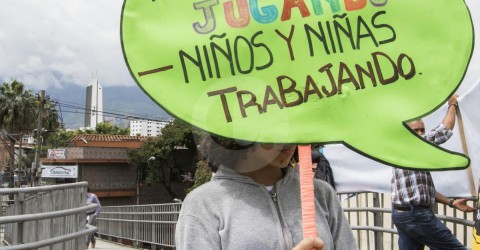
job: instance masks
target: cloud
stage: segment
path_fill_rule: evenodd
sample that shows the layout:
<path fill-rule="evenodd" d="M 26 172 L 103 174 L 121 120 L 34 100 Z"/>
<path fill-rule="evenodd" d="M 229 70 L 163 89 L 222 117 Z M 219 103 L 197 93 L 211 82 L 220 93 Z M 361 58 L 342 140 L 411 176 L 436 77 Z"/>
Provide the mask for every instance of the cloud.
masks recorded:
<path fill-rule="evenodd" d="M 2 11 L 0 18 L 0 80 L 9 81 L 14 78 L 23 82 L 30 88 L 41 89 L 52 87 L 60 88 L 68 84 L 87 86 L 92 74 L 96 73 L 100 82 L 103 86 L 134 85 L 123 58 L 120 40 L 120 21 L 123 0 L 44 0 L 40 1 L 30 0 L 2 0 L 0 4 Z"/>

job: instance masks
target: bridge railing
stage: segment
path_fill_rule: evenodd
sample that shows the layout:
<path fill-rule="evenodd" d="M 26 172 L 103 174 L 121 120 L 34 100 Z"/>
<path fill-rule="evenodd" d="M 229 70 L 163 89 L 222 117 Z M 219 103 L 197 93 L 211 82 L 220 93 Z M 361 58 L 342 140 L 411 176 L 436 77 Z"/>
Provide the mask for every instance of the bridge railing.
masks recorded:
<path fill-rule="evenodd" d="M 96 220 L 96 225 L 98 229 L 98 233 L 109 240 L 114 241 L 118 241 L 122 243 L 126 240 L 131 242 L 138 246 L 150 245 L 153 250 L 156 246 L 169 247 L 175 247 L 175 241 L 174 236 L 175 230 L 175 226 L 178 219 L 178 215 L 181 207 L 181 203 L 170 203 L 168 204 L 134 205 L 132 206 L 103 206 L 102 210 Z"/>
<path fill-rule="evenodd" d="M 169 204 L 162 204 L 130 206 L 102 207 L 102 211 L 97 219 L 97 226 L 100 234 L 111 239 L 115 238 L 117 241 L 128 240 L 135 244 L 148 243 L 153 250 L 158 246 L 174 248 L 175 226 L 181 206 L 178 202 Z M 351 226 L 360 249 L 375 250 L 387 249 L 392 250 L 398 249 L 398 236 L 395 228 L 391 221 L 391 203 L 389 195 L 380 193 L 359 192 L 357 193 L 339 193 L 338 196 L 342 202 L 342 206 Z M 434 209 L 438 216 L 452 231 L 464 245 L 471 246 L 475 214 L 462 212 L 443 205 L 438 205 Z M 472 206 L 476 206 L 476 201 L 473 202 Z"/>
<path fill-rule="evenodd" d="M 356 193 L 338 193 L 342 203 L 342 206 L 351 226 L 360 249 L 377 250 L 384 250 L 382 249 L 394 250 L 398 250 L 398 235 L 396 229 L 391 220 L 391 200 L 389 194 L 368 192 L 360 192 Z M 472 245 L 474 221 L 475 213 L 466 213 L 442 204 L 438 204 L 434 207 L 434 211 L 439 219 L 443 221 L 456 237 L 467 247 Z M 476 199 L 472 199 L 471 206 L 476 207 Z"/>
<path fill-rule="evenodd" d="M 96 231 L 95 227 L 86 227 L 86 214 L 88 210 L 95 208 L 96 204 L 86 205 L 87 182 L 80 182 L 78 183 L 37 187 L 0 189 L 0 196 L 14 196 L 13 202 L 5 207 L 4 214 L 0 219 L 0 224 L 4 225 L 4 237 L 3 242 L 8 247 L 0 247 L 0 249 L 35 249 L 68 250 L 85 249 L 86 235 Z"/>

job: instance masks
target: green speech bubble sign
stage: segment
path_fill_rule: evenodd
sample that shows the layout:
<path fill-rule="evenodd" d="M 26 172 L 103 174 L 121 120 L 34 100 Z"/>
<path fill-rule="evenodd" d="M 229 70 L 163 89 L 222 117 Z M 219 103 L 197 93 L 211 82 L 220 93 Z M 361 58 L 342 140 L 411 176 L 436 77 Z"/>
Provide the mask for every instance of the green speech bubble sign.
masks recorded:
<path fill-rule="evenodd" d="M 398 1 L 376 0 L 293 0 L 181 1 L 175 0 L 149 1 L 125 0 L 121 26 L 123 51 L 131 74 L 142 89 L 169 113 L 201 129 L 226 137 L 250 141 L 286 143 L 340 142 L 369 157 L 390 165 L 418 169 L 446 169 L 465 168 L 470 159 L 424 142 L 406 128 L 404 122 L 427 114 L 441 106 L 458 87 L 465 73 L 473 48 L 473 28 L 468 8 L 463 1 L 439 0 L 410 0 Z"/>

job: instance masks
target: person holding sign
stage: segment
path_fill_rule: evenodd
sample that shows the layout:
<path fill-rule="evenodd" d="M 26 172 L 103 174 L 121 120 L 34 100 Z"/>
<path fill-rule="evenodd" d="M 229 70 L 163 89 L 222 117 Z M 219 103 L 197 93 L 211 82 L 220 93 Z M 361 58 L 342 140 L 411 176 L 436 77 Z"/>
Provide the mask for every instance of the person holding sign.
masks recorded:
<path fill-rule="evenodd" d="M 191 192 L 184 200 L 176 228 L 176 249 L 293 249 L 298 250 L 315 248 L 324 250 L 343 249 L 358 249 L 349 225 L 333 188 L 326 182 L 314 180 L 316 223 L 318 237 L 303 237 L 302 228 L 299 179 L 298 172 L 288 165 L 296 149 L 295 145 L 252 143 L 248 144 L 208 135 L 201 144 L 201 151 L 212 166 L 218 166 L 218 170 L 212 180 Z"/>
<path fill-rule="evenodd" d="M 404 250 L 423 249 L 425 245 L 433 249 L 467 249 L 456 238 L 446 226 L 437 218 L 432 210 L 435 201 L 466 212 L 471 212 L 475 209 L 466 204 L 467 199 L 450 199 L 436 191 L 430 172 L 426 171 L 414 171 L 394 168 L 392 182 L 392 220 L 397 228 L 399 237 L 398 241 L 400 250 Z M 458 107 L 457 100 L 458 95 L 453 95 L 448 101 L 448 108 L 447 113 L 441 124 L 429 132 L 425 134 L 425 127 L 422 120 L 414 120 L 407 125 L 416 133 L 430 142 L 437 144 L 441 144 L 448 140 L 452 135 L 452 130 L 455 124 L 455 114 Z"/>

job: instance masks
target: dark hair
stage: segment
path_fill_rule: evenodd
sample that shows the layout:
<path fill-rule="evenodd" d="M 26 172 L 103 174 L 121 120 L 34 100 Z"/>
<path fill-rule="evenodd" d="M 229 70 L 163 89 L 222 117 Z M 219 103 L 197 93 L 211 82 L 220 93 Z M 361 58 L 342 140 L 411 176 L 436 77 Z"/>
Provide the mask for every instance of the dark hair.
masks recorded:
<path fill-rule="evenodd" d="M 87 193 L 90 193 L 90 187 L 87 186 Z"/>
<path fill-rule="evenodd" d="M 312 159 L 312 163 L 316 163 L 320 162 L 321 158 L 320 157 L 320 152 L 317 150 L 312 150 L 311 153 Z"/>
<path fill-rule="evenodd" d="M 254 143 L 226 138 L 221 137 L 214 135 L 206 135 L 201 142 L 198 149 L 208 163 L 209 166 L 212 170 L 214 172 L 222 165 L 229 167 L 233 167 L 240 157 L 245 157 L 247 152 L 253 148 Z"/>

